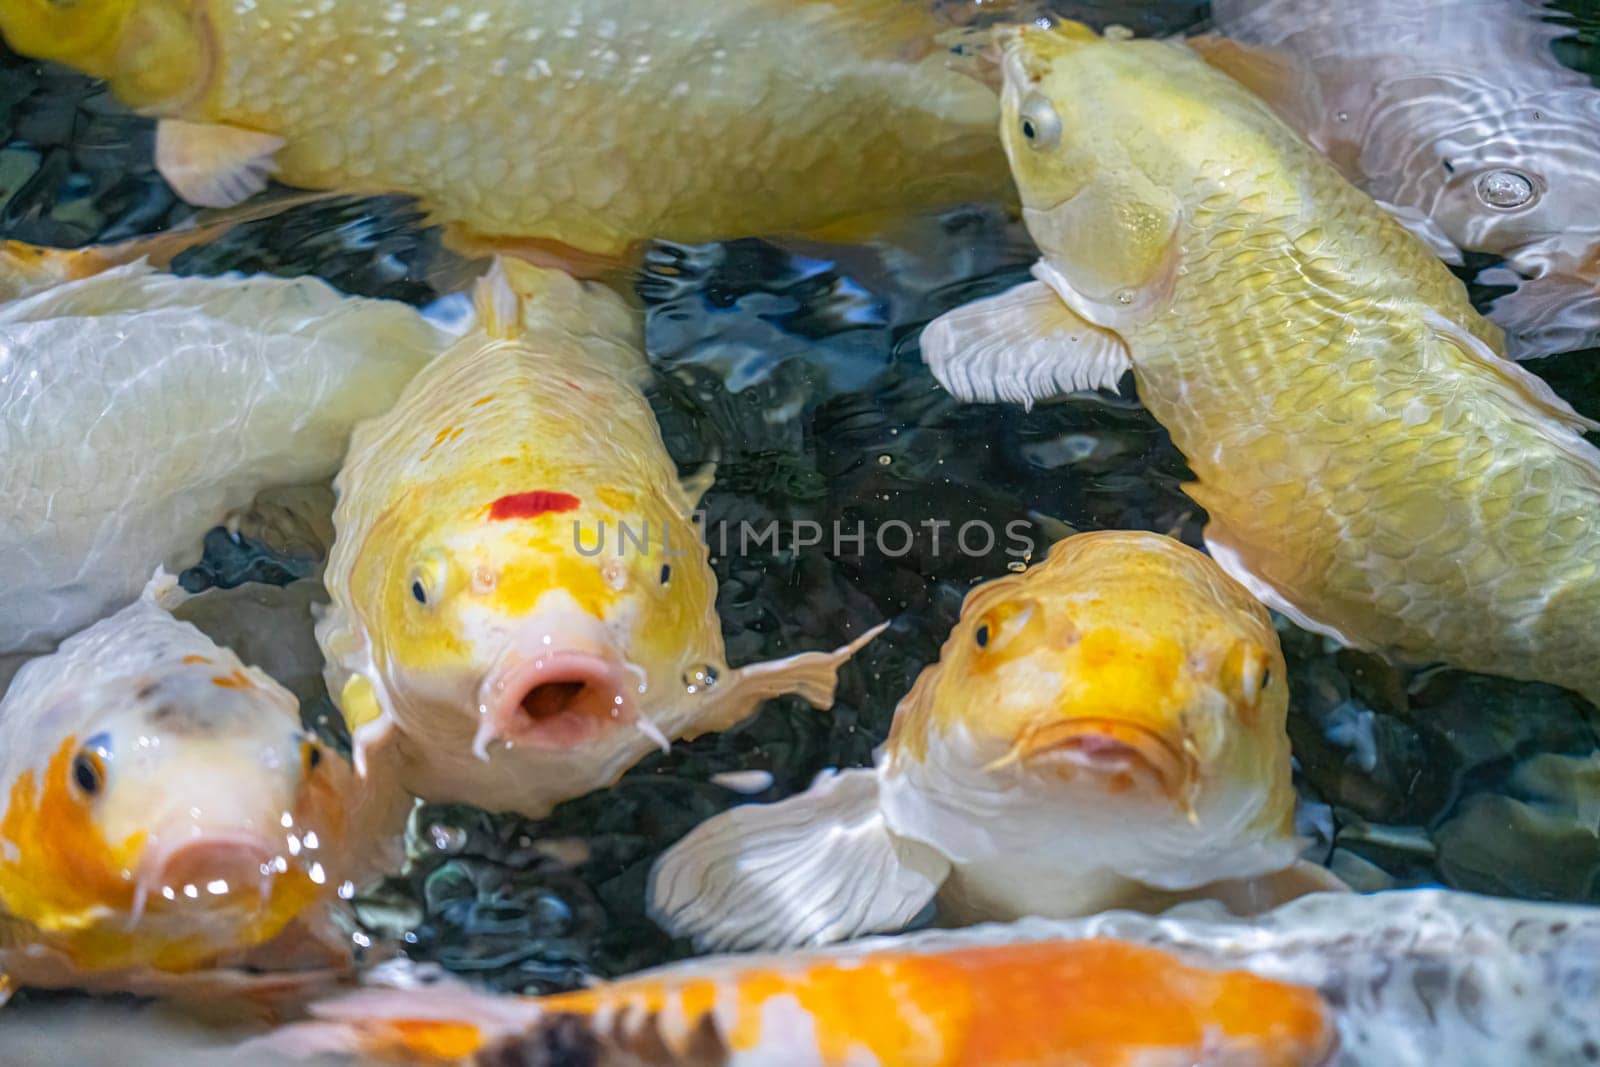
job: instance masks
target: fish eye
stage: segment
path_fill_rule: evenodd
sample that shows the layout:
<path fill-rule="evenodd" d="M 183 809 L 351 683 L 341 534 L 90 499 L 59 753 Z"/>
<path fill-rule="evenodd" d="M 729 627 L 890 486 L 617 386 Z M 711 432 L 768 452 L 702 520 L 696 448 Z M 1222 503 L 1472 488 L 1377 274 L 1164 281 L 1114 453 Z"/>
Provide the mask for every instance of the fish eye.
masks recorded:
<path fill-rule="evenodd" d="M 1024 139 L 1035 149 L 1045 149 L 1053 147 L 1059 143 L 1061 132 L 1061 123 L 1058 115 L 1048 99 L 1037 93 L 1032 93 L 1024 100 L 1019 115 L 1020 130 Z"/>
<path fill-rule="evenodd" d="M 105 772 L 103 760 L 97 752 L 84 749 L 75 756 L 72 766 L 72 778 L 77 787 L 85 796 L 92 797 L 98 795 L 104 786 Z"/>
<path fill-rule="evenodd" d="M 671 574 L 671 568 L 669 564 L 663 564 L 660 570 L 660 584 L 664 586 L 669 583 Z"/>
<path fill-rule="evenodd" d="M 449 575 L 449 562 L 440 552 L 430 552 L 414 566 L 409 576 L 408 594 L 416 603 L 425 608 L 437 607 L 444 599 Z"/>
<path fill-rule="evenodd" d="M 1259 687 L 1260 691 L 1264 691 L 1270 686 L 1273 676 L 1270 667 L 1263 669 L 1260 680 Z"/>
<path fill-rule="evenodd" d="M 315 771 L 320 765 L 323 759 L 323 754 L 320 744 L 311 740 L 306 740 L 301 742 L 301 755 L 303 771 L 308 774 Z"/>
<path fill-rule="evenodd" d="M 1481 174 L 1477 179 L 1474 187 L 1479 200 L 1489 207 L 1499 210 L 1513 210 L 1526 206 L 1536 198 L 1537 188 L 1532 178 L 1518 171 L 1506 168 L 1498 168 Z"/>
<path fill-rule="evenodd" d="M 988 647 L 991 637 L 991 628 L 989 623 L 986 622 L 979 625 L 975 633 L 975 640 L 978 647 L 983 648 Z"/>

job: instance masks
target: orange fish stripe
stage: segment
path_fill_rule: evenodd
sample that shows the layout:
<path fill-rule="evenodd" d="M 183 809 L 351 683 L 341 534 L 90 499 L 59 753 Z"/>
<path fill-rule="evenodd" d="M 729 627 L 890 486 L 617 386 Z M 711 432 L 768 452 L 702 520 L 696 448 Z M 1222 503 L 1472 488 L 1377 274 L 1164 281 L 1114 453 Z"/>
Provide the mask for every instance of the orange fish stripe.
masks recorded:
<path fill-rule="evenodd" d="M 712 1012 L 730 1053 L 808 1059 L 814 1050 L 778 1047 L 794 1033 L 770 1034 L 766 1029 L 780 997 L 809 1017 L 821 1063 L 843 1065 L 869 1055 L 886 1067 L 1132 1067 L 1159 1053 L 1181 1063 L 1224 1052 L 1267 1067 L 1304 1067 L 1325 1062 L 1336 1041 L 1330 1016 L 1315 991 L 1242 973 L 1189 966 L 1162 950 L 1102 939 L 972 947 L 927 954 L 887 951 L 863 956 L 768 962 L 741 970 L 731 965 L 723 976 L 659 974 L 537 1000 L 551 1012 L 584 1015 L 622 1010 L 681 1019 L 660 1033 L 669 1050 L 680 1055 L 697 1021 Z M 357 1023 L 368 1035 L 367 1051 L 457 1060 L 481 1049 L 487 1039 L 476 1027 L 460 1022 L 408 1019 L 379 1024 Z"/>

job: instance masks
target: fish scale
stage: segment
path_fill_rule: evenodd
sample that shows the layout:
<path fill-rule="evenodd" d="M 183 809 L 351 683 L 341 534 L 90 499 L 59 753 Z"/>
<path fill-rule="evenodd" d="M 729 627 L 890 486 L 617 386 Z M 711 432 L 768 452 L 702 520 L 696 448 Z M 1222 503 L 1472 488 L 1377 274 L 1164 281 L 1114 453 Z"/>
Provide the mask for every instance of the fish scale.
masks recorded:
<path fill-rule="evenodd" d="M 1362 646 L 1514 676 L 1549 680 L 1600 698 L 1591 633 L 1600 609 L 1599 475 L 1594 454 L 1578 437 L 1492 390 L 1492 376 L 1429 330 L 1422 312 L 1431 308 L 1490 343 L 1498 332 L 1472 311 L 1462 287 L 1423 246 L 1282 131 L 1286 164 L 1300 172 L 1309 209 L 1301 216 L 1272 218 L 1229 206 L 1250 178 L 1230 177 L 1232 196 L 1209 198 L 1191 219 L 1169 308 L 1146 325 L 1126 328 L 1141 398 L 1189 459 L 1200 483 L 1190 490 L 1231 544 L 1248 545 L 1248 568 L 1309 617 Z M 1271 251 L 1240 259 L 1226 249 L 1254 238 Z M 1218 292 L 1236 297 L 1219 306 Z"/>
<path fill-rule="evenodd" d="M 425 0 L 388 4 L 354 0 L 184 0 L 184 21 L 162 20 L 157 0 L 133 0 L 131 14 L 27 4 L 0 17 L 0 27 L 15 47 L 107 77 L 120 98 L 163 117 L 272 134 L 285 142 L 274 158 L 277 175 L 289 184 L 354 192 L 392 191 L 413 195 L 466 236 L 553 242 L 593 255 L 616 256 L 649 236 L 687 242 L 769 233 L 813 231 L 840 221 L 1005 195 L 1004 162 L 993 140 L 994 98 L 990 90 L 951 68 L 951 54 L 936 38 L 952 26 L 910 2 L 591 0 L 579 6 L 520 0 L 481 5 Z M 122 44 L 103 45 L 66 32 L 87 26 Z"/>

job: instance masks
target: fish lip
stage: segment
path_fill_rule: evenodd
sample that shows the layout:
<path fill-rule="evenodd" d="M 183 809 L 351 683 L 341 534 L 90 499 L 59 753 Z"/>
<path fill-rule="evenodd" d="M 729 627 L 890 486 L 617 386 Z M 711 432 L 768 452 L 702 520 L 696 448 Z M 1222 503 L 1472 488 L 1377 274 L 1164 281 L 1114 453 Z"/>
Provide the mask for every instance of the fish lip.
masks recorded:
<path fill-rule="evenodd" d="M 272 866 L 285 850 L 258 833 L 230 832 L 181 837 L 148 852 L 140 859 L 135 878 L 138 894 L 133 923 L 141 917 L 146 904 L 160 897 L 169 906 L 215 906 L 219 896 L 227 897 L 230 904 L 246 903 L 251 910 L 264 903 L 278 874 Z M 208 886 L 222 880 L 229 886 L 224 894 L 209 893 Z M 196 886 L 201 895 L 194 899 L 180 891 L 187 886 Z M 162 891 L 168 889 L 177 891 L 172 899 L 165 898 Z"/>
<path fill-rule="evenodd" d="M 1017 745 L 1017 758 L 1026 768 L 1058 772 L 1083 769 L 1102 774 L 1146 772 L 1155 778 L 1169 798 L 1183 799 L 1194 779 L 1194 760 L 1181 742 L 1135 720 L 1111 716 L 1080 716 L 1056 721 L 1029 731 Z"/>
<path fill-rule="evenodd" d="M 612 726 L 630 723 L 637 717 L 631 691 L 632 671 L 610 650 L 551 649 L 535 655 L 519 655 L 494 672 L 479 691 L 480 725 L 474 740 L 474 753 L 486 760 L 490 743 L 498 741 L 549 751 L 569 750 L 585 744 Z"/>

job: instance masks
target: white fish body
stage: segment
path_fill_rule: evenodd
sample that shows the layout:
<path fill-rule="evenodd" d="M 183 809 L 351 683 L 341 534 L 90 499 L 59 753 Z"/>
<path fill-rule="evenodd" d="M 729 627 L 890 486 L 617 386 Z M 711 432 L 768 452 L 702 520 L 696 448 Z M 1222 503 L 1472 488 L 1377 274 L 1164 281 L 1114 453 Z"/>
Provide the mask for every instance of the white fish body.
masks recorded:
<path fill-rule="evenodd" d="M 449 342 L 447 334 L 405 304 L 345 297 L 317 279 L 179 278 L 134 264 L 63 284 L 0 307 L 0 653 L 40 652 L 134 598 L 156 565 L 176 568 L 198 556 L 200 536 L 267 486 L 325 481 L 338 469 L 353 423 L 386 410 L 414 372 Z"/>
<path fill-rule="evenodd" d="M 1510 353 L 1521 358 L 1586 347 L 1600 338 L 1600 93 L 1587 76 L 1560 63 L 1551 44 L 1573 31 L 1541 0 L 1356 0 L 1331 6 L 1319 0 L 1218 0 L 1212 6 L 1214 24 L 1230 39 L 1270 50 L 1272 57 L 1221 56 L 1218 63 L 1259 91 L 1349 178 L 1398 216 L 1450 262 L 1461 263 L 1463 250 L 1501 256 L 1508 268 L 1484 274 L 1484 283 L 1517 286 L 1517 291 L 1497 301 L 1491 315 L 1507 332 Z"/>

